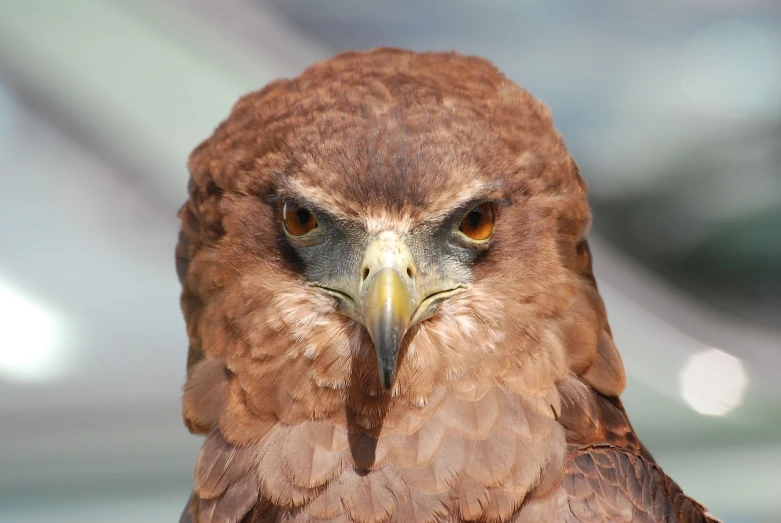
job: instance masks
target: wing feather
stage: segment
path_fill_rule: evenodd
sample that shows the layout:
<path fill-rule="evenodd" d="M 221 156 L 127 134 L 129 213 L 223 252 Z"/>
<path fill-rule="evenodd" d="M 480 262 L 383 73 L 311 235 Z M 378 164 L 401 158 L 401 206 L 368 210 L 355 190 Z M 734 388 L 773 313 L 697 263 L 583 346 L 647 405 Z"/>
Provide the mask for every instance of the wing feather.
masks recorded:
<path fill-rule="evenodd" d="M 610 445 L 590 445 L 583 447 L 573 447 L 561 487 L 565 501 L 560 503 L 556 521 L 587 523 L 608 522 L 635 522 L 718 523 L 716 519 L 709 515 L 704 507 L 684 494 L 679 486 L 661 470 L 657 464 L 633 452 Z"/>

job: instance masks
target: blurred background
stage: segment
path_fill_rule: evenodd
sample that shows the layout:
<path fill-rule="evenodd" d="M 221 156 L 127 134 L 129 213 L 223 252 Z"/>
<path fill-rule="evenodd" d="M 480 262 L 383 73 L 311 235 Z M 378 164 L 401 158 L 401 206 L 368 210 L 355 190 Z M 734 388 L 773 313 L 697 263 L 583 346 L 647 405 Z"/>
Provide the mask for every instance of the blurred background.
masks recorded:
<path fill-rule="evenodd" d="M 186 341 L 172 256 L 178 228 L 176 211 L 186 197 L 186 156 L 226 115 L 238 96 L 344 49 L 390 45 L 422 50 L 453 50 L 485 56 L 547 103 L 590 187 L 596 222 L 592 242 L 600 288 L 630 377 L 625 403 L 636 429 L 666 471 L 725 522 L 778 522 L 781 512 L 777 473 L 781 468 L 781 3 L 774 0 L 517 1 L 205 0 L 0 0 L 0 523 L 176 522 L 189 492 L 199 440 L 189 435 L 180 420 L 179 398 L 185 370 Z"/>

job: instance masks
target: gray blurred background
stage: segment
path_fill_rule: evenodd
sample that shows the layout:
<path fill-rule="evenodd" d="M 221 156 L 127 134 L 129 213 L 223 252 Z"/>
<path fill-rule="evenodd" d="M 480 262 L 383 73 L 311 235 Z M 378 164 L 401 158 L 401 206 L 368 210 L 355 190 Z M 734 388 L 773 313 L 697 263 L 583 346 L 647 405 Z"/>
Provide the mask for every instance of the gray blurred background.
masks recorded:
<path fill-rule="evenodd" d="M 647 0 L 643 1 L 443 0 L 368 2 L 357 0 L 0 0 L 0 523 L 175 522 L 189 493 L 198 442 L 180 423 L 179 394 L 184 375 L 186 341 L 172 256 L 178 227 L 175 212 L 186 196 L 185 160 L 190 150 L 210 133 L 240 95 L 344 49 L 391 45 L 423 50 L 454 50 L 485 56 L 547 103 L 589 185 L 596 219 L 592 242 L 597 274 L 629 376 L 625 402 L 636 429 L 667 472 L 726 522 L 780 522 L 781 416 L 781 4 L 776 0 Z"/>

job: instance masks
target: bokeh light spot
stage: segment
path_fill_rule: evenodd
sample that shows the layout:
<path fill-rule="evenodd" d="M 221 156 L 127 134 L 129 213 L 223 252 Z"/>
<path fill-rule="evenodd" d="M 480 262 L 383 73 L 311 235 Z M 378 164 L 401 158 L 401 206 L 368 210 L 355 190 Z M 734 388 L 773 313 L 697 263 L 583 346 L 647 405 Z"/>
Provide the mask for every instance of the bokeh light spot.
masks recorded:
<path fill-rule="evenodd" d="M 19 289 L 0 278 L 0 376 L 10 381 L 25 382 L 34 382 L 49 381 L 60 377 L 67 369 L 65 354 L 65 323 L 61 317 Z"/>
<path fill-rule="evenodd" d="M 743 401 L 748 384 L 748 377 L 740 360 L 720 350 L 714 349 L 709 349 L 693 355 L 687 362 L 680 373 L 681 391 L 684 398 L 691 407 L 699 413 L 712 416 L 723 416 L 737 408 Z"/>

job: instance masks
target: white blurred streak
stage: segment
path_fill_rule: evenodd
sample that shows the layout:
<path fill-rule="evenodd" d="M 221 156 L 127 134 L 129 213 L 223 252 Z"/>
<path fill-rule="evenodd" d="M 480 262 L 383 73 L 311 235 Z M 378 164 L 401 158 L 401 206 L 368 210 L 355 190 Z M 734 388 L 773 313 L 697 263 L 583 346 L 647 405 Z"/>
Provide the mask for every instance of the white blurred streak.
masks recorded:
<path fill-rule="evenodd" d="M 54 380 L 63 376 L 68 370 L 68 355 L 66 349 L 66 323 L 63 317 L 25 292 L 13 286 L 0 277 L 0 376 L 11 381 L 24 382 L 41 382 Z"/>
<path fill-rule="evenodd" d="M 731 21 L 709 27 L 695 36 L 685 50 L 680 63 L 682 89 L 687 98 L 704 114 L 720 118 L 737 119 L 765 108 L 777 91 L 781 75 L 781 54 L 778 37 L 768 33 L 760 27 L 744 23 Z"/>
<path fill-rule="evenodd" d="M 158 200 L 175 209 L 183 200 L 187 179 L 185 161 L 193 147 L 203 140 L 226 115 L 239 96 L 277 77 L 279 68 L 273 49 L 256 49 L 242 53 L 226 49 L 213 30 L 190 33 L 186 24 L 157 27 L 163 23 L 153 10 L 145 11 L 143 3 L 93 0 L 65 3 L 52 0 L 31 0 L 24 2 L 0 2 L 0 64 L 5 72 L 17 79 L 33 98 L 56 101 L 60 117 L 69 121 L 72 128 L 79 129 L 108 157 L 136 175 L 141 185 L 156 193 Z M 278 45 L 284 48 L 285 42 L 277 38 Z"/>
<path fill-rule="evenodd" d="M 728 414 L 742 404 L 748 385 L 748 377 L 740 360 L 718 349 L 708 349 L 692 356 L 687 362 L 680 374 L 681 392 L 688 404 L 698 413 L 711 416 L 722 416 Z"/>

